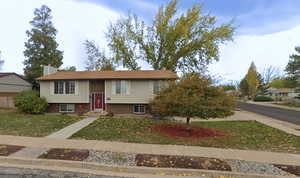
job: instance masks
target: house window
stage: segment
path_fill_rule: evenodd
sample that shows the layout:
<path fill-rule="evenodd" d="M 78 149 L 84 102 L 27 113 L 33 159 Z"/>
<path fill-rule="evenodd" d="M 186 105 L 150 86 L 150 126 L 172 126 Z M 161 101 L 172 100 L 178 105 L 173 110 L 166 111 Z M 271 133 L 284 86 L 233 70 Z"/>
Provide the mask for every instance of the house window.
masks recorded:
<path fill-rule="evenodd" d="M 127 82 L 124 80 L 117 80 L 116 82 L 115 89 L 115 93 L 118 94 L 126 94 L 128 90 L 127 86 Z"/>
<path fill-rule="evenodd" d="M 64 82 L 62 81 L 55 81 L 54 84 L 54 93 L 57 94 L 63 94 L 64 92 Z"/>
<path fill-rule="evenodd" d="M 121 94 L 121 80 L 117 80 L 116 83 L 116 92 L 114 93 L 118 94 Z"/>
<path fill-rule="evenodd" d="M 140 104 L 136 104 L 135 106 L 134 104 L 134 111 L 132 112 L 139 114 L 143 114 L 147 111 L 145 111 L 145 108 L 146 110 L 145 105 Z"/>
<path fill-rule="evenodd" d="M 59 112 L 75 112 L 75 105 L 73 104 L 60 104 L 59 107 Z"/>
<path fill-rule="evenodd" d="M 159 80 L 154 80 L 153 83 L 153 92 L 154 94 L 158 94 L 164 86 L 163 83 L 164 85 L 163 81 Z"/>
<path fill-rule="evenodd" d="M 54 94 L 75 94 L 75 81 L 55 81 L 54 84 Z"/>
<path fill-rule="evenodd" d="M 68 94 L 74 94 L 75 92 L 75 81 L 66 81 L 65 84 L 65 93 Z"/>

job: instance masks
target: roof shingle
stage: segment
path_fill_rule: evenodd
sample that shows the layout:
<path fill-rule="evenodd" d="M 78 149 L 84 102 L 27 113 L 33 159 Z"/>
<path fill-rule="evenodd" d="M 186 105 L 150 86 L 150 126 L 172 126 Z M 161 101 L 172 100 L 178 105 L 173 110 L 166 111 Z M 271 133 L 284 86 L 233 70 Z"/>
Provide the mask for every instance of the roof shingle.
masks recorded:
<path fill-rule="evenodd" d="M 67 72 L 59 72 L 37 78 L 37 80 L 43 81 L 44 80 L 55 80 L 74 79 L 80 80 L 89 79 L 174 79 L 178 78 L 176 74 L 176 73 L 166 70 L 140 70 L 138 71 L 87 71 Z"/>

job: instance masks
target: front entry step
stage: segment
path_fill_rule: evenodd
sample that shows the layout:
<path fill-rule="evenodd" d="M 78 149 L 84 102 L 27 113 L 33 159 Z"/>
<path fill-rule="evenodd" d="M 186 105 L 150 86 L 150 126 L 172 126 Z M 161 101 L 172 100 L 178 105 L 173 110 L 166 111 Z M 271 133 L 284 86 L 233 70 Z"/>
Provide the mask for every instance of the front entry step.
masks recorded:
<path fill-rule="evenodd" d="M 108 112 L 106 111 L 104 111 L 96 112 L 91 111 L 86 113 L 85 112 L 84 116 L 91 117 L 96 117 L 107 116 Z"/>

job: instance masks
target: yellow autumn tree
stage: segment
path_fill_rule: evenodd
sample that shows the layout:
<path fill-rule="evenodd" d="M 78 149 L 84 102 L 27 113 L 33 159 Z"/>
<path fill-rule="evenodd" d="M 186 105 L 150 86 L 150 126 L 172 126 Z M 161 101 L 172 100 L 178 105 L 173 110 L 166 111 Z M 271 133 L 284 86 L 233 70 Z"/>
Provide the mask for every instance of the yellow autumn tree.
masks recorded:
<path fill-rule="evenodd" d="M 256 67 L 254 63 L 255 62 L 252 62 L 248 70 L 248 73 L 247 73 L 245 78 L 247 82 L 249 89 L 249 95 L 250 95 L 252 100 L 256 97 L 258 89 L 260 83 L 259 79 L 259 75 L 256 69 Z"/>

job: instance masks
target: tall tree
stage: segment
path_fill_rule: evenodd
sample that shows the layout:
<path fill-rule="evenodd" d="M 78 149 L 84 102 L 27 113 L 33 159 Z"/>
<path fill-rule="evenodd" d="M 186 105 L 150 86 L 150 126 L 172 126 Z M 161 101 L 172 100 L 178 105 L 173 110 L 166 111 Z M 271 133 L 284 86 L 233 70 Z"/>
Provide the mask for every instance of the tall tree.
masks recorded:
<path fill-rule="evenodd" d="M 298 88 L 299 87 L 300 89 L 300 46 L 296 47 L 295 48 L 295 52 L 296 50 L 297 54 L 290 55 L 290 59 L 287 66 L 286 65 L 286 69 L 285 69 L 287 73 L 288 73 L 291 80 L 294 80 Z"/>
<path fill-rule="evenodd" d="M 57 31 L 54 27 L 52 22 L 51 9 L 45 5 L 38 9 L 35 9 L 34 13 L 34 17 L 30 24 L 34 27 L 30 30 L 26 31 L 26 33 L 29 39 L 25 44 L 25 48 L 24 55 L 26 59 L 24 61 L 25 68 L 24 69 L 25 78 L 32 83 L 34 88 L 38 87 L 37 81 L 36 83 L 35 78 L 42 76 L 42 65 L 47 65 L 49 64 L 54 67 L 59 68 L 62 64 L 63 52 L 57 49 L 59 44 L 56 41 L 56 37 Z"/>
<path fill-rule="evenodd" d="M 249 86 L 245 78 L 243 78 L 239 84 L 239 89 L 242 95 L 243 96 L 247 96 L 248 99 L 250 96 L 249 90 Z"/>
<path fill-rule="evenodd" d="M 269 85 L 270 87 L 277 88 L 293 88 L 297 87 L 297 84 L 295 80 L 289 77 L 280 77 L 282 78 L 277 78 L 272 80 Z"/>
<path fill-rule="evenodd" d="M 0 70 L 2 70 L 2 67 L 4 63 L 4 59 L 3 61 L 1 54 L 1 50 L 0 53 Z"/>
<path fill-rule="evenodd" d="M 74 66 L 68 66 L 66 67 L 58 70 L 61 71 L 68 72 L 72 72 L 76 71 L 76 67 Z"/>
<path fill-rule="evenodd" d="M 181 14 L 177 14 L 177 0 L 172 0 L 167 5 L 160 8 L 157 13 L 151 24 L 147 25 L 135 15 L 130 14 L 126 17 L 121 19 L 110 26 L 107 37 L 111 51 L 115 60 L 124 66 L 132 70 L 136 70 L 140 69 L 138 62 L 145 61 L 149 64 L 156 70 L 160 70 L 165 69 L 175 71 L 180 71 L 184 73 L 191 72 L 197 72 L 206 70 L 206 66 L 213 61 L 219 61 L 219 45 L 233 39 L 234 29 L 230 23 L 218 26 L 216 17 L 202 14 L 203 10 L 201 5 L 194 5 L 185 12 Z"/>
<path fill-rule="evenodd" d="M 260 72 L 261 78 L 265 84 L 269 84 L 273 79 L 280 78 L 282 76 L 280 68 L 270 65 L 271 66 L 266 67 Z"/>
<path fill-rule="evenodd" d="M 260 74 L 258 72 L 258 77 L 259 85 L 257 89 L 257 94 L 262 95 L 266 95 L 269 91 L 268 92 L 269 86 L 270 81 L 268 84 L 264 79 L 264 77 Z"/>
<path fill-rule="evenodd" d="M 86 51 L 88 57 L 86 63 L 86 70 L 90 71 L 109 70 L 115 70 L 115 66 L 114 66 L 112 58 L 107 57 L 104 50 L 101 51 L 94 41 L 85 40 L 84 44 Z"/>
<path fill-rule="evenodd" d="M 256 69 L 256 67 L 254 63 L 255 62 L 252 62 L 248 70 L 248 72 L 245 78 L 248 84 L 249 88 L 249 94 L 251 97 L 251 99 L 254 99 L 257 94 L 259 85 L 260 83 L 259 79 L 259 75 Z"/>

